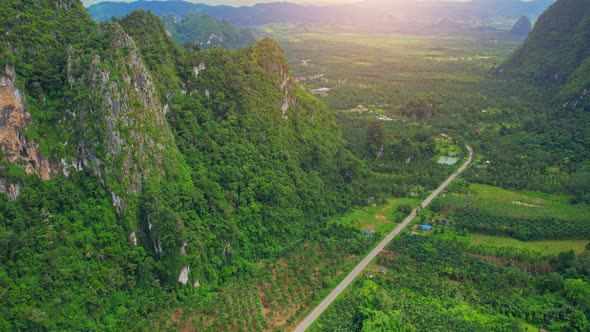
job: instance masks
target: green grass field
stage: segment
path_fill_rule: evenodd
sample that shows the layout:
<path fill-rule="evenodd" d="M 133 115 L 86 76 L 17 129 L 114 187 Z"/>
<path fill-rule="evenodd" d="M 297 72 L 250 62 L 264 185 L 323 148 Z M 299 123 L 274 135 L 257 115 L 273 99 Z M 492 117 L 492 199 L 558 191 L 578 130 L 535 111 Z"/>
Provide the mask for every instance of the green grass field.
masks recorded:
<path fill-rule="evenodd" d="M 540 252 L 549 255 L 556 255 L 562 252 L 572 250 L 579 254 L 584 252 L 585 247 L 590 241 L 590 240 L 560 240 L 538 241 L 530 241 L 526 242 L 507 237 L 502 237 L 483 235 L 470 235 L 470 242 L 475 245 L 486 245 L 500 248 L 501 247 L 509 247 L 528 250 L 532 252 Z"/>
<path fill-rule="evenodd" d="M 462 207 L 468 204 L 475 206 L 480 212 L 500 216 L 519 218 L 532 218 L 551 217 L 562 220 L 583 219 L 590 219 L 590 206 L 584 205 L 573 205 L 569 203 L 571 196 L 544 193 L 535 191 L 512 191 L 493 186 L 478 184 L 470 184 L 471 194 L 464 195 L 451 193 L 442 198 L 444 202 L 457 207 Z"/>
<path fill-rule="evenodd" d="M 388 198 L 386 204 L 359 208 L 353 211 L 345 216 L 338 218 L 335 222 L 357 228 L 363 231 L 383 233 L 384 234 L 393 230 L 406 216 L 406 215 L 397 210 L 397 207 L 404 205 L 408 205 L 412 207 L 416 207 L 420 204 L 420 199 L 408 198 Z"/>
<path fill-rule="evenodd" d="M 452 155 L 457 156 L 461 155 L 463 152 L 461 146 L 458 145 L 453 143 L 450 139 L 445 139 L 441 138 L 437 139 L 436 143 L 436 147 L 435 147 L 438 154 L 438 156 L 448 156 Z"/>

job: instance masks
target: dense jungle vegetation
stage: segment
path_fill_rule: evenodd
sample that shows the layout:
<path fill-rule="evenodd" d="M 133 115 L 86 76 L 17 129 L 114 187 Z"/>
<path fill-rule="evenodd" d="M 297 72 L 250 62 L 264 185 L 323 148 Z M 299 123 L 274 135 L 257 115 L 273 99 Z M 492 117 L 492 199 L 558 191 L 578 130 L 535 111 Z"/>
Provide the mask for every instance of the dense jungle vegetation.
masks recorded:
<path fill-rule="evenodd" d="M 575 196 L 574 202 L 588 202 L 588 128 L 582 124 L 588 123 L 587 78 L 587 61 L 586 16 L 582 2 L 556 4 L 552 15 L 567 15 L 570 9 L 576 11 L 576 17 L 565 26 L 542 15 L 526 42 L 506 31 L 445 34 L 366 34 L 359 32 L 343 32 L 331 27 L 318 27 L 271 24 L 261 27 L 262 33 L 278 39 L 285 48 L 295 76 L 299 78 L 304 86 L 313 89 L 326 87 L 331 90 L 320 97 L 336 109 L 349 149 L 366 161 L 375 165 L 388 164 L 374 159 L 389 160 L 388 154 L 408 158 L 408 150 L 426 141 L 435 142 L 443 134 L 450 136 L 455 143 L 471 142 L 479 154 L 476 167 L 471 168 L 468 175 L 470 181 L 517 189 L 531 189 L 557 193 L 566 192 Z M 383 157 L 365 149 L 371 124 L 378 116 L 386 116 L 394 121 L 379 121 L 386 133 Z M 412 153 L 415 168 L 421 168 L 420 158 L 428 156 L 423 149 Z M 553 41 L 546 40 L 547 30 L 555 31 L 576 30 L 576 35 L 557 32 L 551 34 Z M 565 47 L 568 56 L 559 56 Z M 435 151 L 436 144 L 431 143 L 429 150 Z"/>
<path fill-rule="evenodd" d="M 236 48 L 248 46 L 256 42 L 256 38 L 252 29 L 245 28 L 239 29 L 235 27 L 225 20 L 220 21 L 206 14 L 201 15 L 194 13 L 189 13 L 180 19 L 174 15 L 169 15 L 162 18 L 163 23 L 173 39 L 183 46 L 203 48 L 204 49 L 219 46 L 226 48 Z"/>
<path fill-rule="evenodd" d="M 590 207 L 589 103 L 588 4 L 579 0 L 558 0 L 537 22 L 527 40 L 509 34 L 511 24 L 494 29 L 382 33 L 351 26 L 328 26 L 320 24 L 269 24 L 244 30 L 202 14 L 160 18 L 151 12 L 137 11 L 108 22 L 94 23 L 79 1 L 6 0 L 0 6 L 0 74 L 4 89 L 11 89 L 7 73 L 13 68 L 30 122 L 14 127 L 13 105 L 3 105 L 0 129 L 18 137 L 18 142 L 1 141 L 0 194 L 0 330 L 208 330 L 287 330 L 293 328 L 370 249 L 460 164 L 467 143 L 477 151 L 472 167 L 426 210 L 420 211 L 419 223 L 433 225 L 433 232 L 419 231 L 416 226 L 392 243 L 315 326 L 315 330 L 361 331 L 588 330 L 590 313 L 590 255 L 588 250 Z M 34 155 L 48 160 L 49 181 L 24 171 Z M 14 164 L 8 161 L 18 144 L 24 146 Z M 207 46 L 240 47 L 256 39 L 263 38 L 254 45 L 235 50 Z M 315 97 L 307 90 L 329 88 Z"/>
<path fill-rule="evenodd" d="M 136 12 L 110 23 L 94 24 L 79 2 L 9 1 L 0 4 L 2 43 L 2 65 L 16 68 L 16 87 L 24 93 L 26 109 L 32 120 L 23 128 L 6 127 L 38 145 L 40 156 L 48 158 L 51 180 L 44 181 L 5 161 L 1 168 L 4 188 L 18 188 L 15 199 L 6 194 L 0 195 L 1 269 L 1 330 L 23 329 L 42 330 L 138 330 L 167 328 L 168 319 L 161 328 L 150 325 L 156 314 L 164 314 L 178 306 L 190 306 L 218 293 L 239 276 L 248 277 L 301 246 L 327 246 L 325 257 L 335 249 L 333 242 L 360 242 L 339 253 L 350 260 L 368 247 L 359 231 L 342 225 L 334 235 L 326 221 L 381 193 L 370 184 L 384 185 L 355 157 L 346 150 L 332 110 L 292 82 L 284 55 L 276 42 L 268 39 L 235 52 L 219 48 L 206 51 L 184 49 L 169 38 L 159 18 L 148 12 Z M 331 271 L 341 269 L 345 261 L 337 261 L 321 276 L 332 279 Z M 186 267 L 189 281 L 180 282 L 179 273 Z M 8 142 L 3 142 L 3 152 L 12 153 Z M 74 170 L 70 162 L 85 170 Z M 269 324 L 266 316 L 259 324 Z"/>
<path fill-rule="evenodd" d="M 452 330 L 457 331 L 523 331 L 543 328 L 553 331 L 585 331 L 590 326 L 587 319 L 590 308 L 587 298 L 589 294 L 590 251 L 586 250 L 579 255 L 571 251 L 550 259 L 529 251 L 499 250 L 492 247 L 471 246 L 450 230 L 444 231 L 437 234 L 427 235 L 414 232 L 406 234 L 380 254 L 373 267 L 354 283 L 346 295 L 337 301 L 318 322 L 313 330 L 326 331 L 419 331 L 423 330 L 444 331 Z"/>

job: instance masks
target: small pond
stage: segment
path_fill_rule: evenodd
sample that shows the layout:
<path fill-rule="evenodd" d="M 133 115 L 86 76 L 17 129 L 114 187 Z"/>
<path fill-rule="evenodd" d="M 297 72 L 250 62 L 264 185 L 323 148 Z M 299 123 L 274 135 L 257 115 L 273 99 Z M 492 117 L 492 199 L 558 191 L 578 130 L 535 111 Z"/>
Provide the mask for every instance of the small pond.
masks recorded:
<path fill-rule="evenodd" d="M 444 156 L 440 156 L 437 162 L 440 164 L 452 165 L 456 164 L 459 160 L 459 158 Z"/>

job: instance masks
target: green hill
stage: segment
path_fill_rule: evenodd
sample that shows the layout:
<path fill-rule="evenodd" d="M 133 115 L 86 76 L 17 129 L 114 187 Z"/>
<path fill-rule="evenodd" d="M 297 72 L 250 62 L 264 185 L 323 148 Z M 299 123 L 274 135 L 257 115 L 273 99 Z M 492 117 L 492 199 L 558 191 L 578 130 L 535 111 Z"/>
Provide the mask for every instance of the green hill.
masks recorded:
<path fill-rule="evenodd" d="M 161 18 L 170 36 L 180 44 L 189 47 L 197 46 L 202 49 L 218 46 L 229 48 L 235 48 L 244 47 L 255 43 L 257 39 L 250 28 L 237 28 L 222 17 L 218 19 L 207 13 L 212 10 L 215 14 L 233 10 L 233 7 L 225 6 L 212 6 L 181 1 L 136 1 L 131 3 L 104 2 L 89 6 L 88 11 L 97 22 L 102 22 L 123 17 L 136 10 L 150 11 Z"/>
<path fill-rule="evenodd" d="M 498 69 L 499 75 L 510 79 L 523 80 L 538 87 L 547 88 L 552 90 L 546 94 L 551 96 L 556 104 L 563 109 L 588 109 L 590 102 L 588 96 L 590 96 L 590 2 L 583 0 L 558 0 L 539 18 L 529 35 L 520 48 L 516 50 L 510 59 Z"/>
<path fill-rule="evenodd" d="M 544 84 L 551 84 L 555 83 L 562 84 L 566 83 L 571 74 L 590 56 L 590 2 L 583 0 L 557 0 L 545 13 L 540 16 L 525 42 L 505 64 L 499 70 L 509 76 L 526 76 L 537 80 Z"/>
<path fill-rule="evenodd" d="M 529 19 L 525 16 L 524 16 L 520 18 L 519 18 L 513 26 L 510 31 L 510 34 L 517 36 L 524 36 L 528 35 L 528 34 L 532 28 L 532 25 Z"/>
<path fill-rule="evenodd" d="M 511 188 L 525 188 L 552 191 L 565 191 L 576 196 L 571 202 L 590 202 L 590 166 L 588 162 L 590 154 L 587 138 L 590 134 L 588 126 L 590 119 L 590 49 L 590 2 L 579 0 L 558 0 L 540 17 L 522 45 L 496 72 L 499 78 L 508 88 L 506 100 L 511 97 L 520 98 L 537 105 L 519 111 L 517 116 L 529 118 L 522 127 L 518 127 L 519 120 L 515 118 L 508 122 L 516 127 L 488 137 L 489 141 L 481 144 L 487 149 L 487 157 L 496 160 L 496 165 L 478 175 L 480 182 L 487 176 L 495 184 Z"/>

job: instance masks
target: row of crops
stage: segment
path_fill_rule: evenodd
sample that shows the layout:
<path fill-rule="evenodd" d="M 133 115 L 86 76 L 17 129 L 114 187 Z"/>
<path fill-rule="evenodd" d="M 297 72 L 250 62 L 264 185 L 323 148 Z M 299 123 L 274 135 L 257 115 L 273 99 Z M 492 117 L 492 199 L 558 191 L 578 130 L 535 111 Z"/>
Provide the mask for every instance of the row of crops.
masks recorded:
<path fill-rule="evenodd" d="M 471 233 L 509 236 L 521 240 L 565 239 L 586 238 L 590 238 L 590 223 L 583 220 L 561 220 L 549 217 L 528 219 L 522 218 L 502 217 L 479 213 L 468 213 L 463 212 L 455 214 L 454 223 L 455 228 L 460 230 L 465 229 Z"/>

